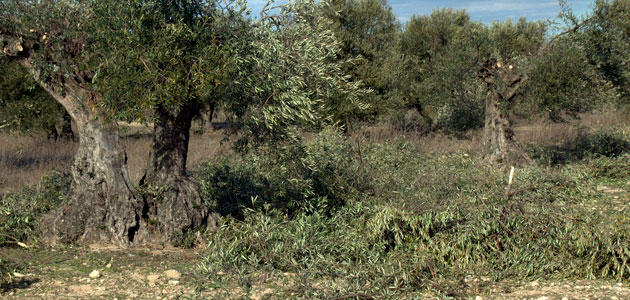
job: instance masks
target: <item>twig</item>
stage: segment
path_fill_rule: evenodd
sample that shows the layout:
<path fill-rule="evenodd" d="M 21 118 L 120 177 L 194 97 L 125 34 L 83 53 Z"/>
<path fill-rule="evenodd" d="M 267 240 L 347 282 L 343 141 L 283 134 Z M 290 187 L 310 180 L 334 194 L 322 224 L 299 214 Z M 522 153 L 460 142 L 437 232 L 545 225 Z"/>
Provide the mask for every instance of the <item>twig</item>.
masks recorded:
<path fill-rule="evenodd" d="M 515 169 L 513 166 L 512 166 L 510 171 L 508 185 L 505 192 L 504 197 L 506 200 L 509 199 L 512 186 L 514 173 Z"/>
<path fill-rule="evenodd" d="M 567 34 L 576 32 L 579 29 L 585 25 L 590 21 L 595 18 L 595 15 L 592 16 L 584 20 L 578 24 L 571 28 L 552 37 L 547 43 L 545 43 L 541 49 L 541 52 L 545 50 L 556 40 L 562 36 L 566 35 Z"/>

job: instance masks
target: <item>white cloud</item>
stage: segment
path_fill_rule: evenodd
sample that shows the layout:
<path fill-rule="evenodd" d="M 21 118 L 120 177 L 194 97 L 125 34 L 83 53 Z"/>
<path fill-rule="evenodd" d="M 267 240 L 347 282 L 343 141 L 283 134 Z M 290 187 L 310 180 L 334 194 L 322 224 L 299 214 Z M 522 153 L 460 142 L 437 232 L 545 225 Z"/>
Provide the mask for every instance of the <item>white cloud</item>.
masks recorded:
<path fill-rule="evenodd" d="M 471 13 L 490 13 L 494 12 L 517 11 L 521 12 L 526 11 L 537 11 L 542 12 L 551 10 L 556 11 L 560 8 L 557 1 L 545 1 L 541 2 L 531 1 L 475 1 L 461 7 L 464 8 Z"/>

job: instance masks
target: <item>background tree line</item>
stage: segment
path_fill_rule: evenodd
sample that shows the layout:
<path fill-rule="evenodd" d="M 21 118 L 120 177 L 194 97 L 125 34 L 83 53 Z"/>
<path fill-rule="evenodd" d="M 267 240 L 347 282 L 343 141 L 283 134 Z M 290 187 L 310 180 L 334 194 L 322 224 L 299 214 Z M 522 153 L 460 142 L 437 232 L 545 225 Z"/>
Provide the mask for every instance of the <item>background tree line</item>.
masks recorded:
<path fill-rule="evenodd" d="M 71 117 L 77 128 L 80 144 L 72 169 L 73 179 L 70 202 L 46 217 L 41 226 L 45 237 L 67 241 L 105 240 L 124 245 L 156 239 L 173 244 L 184 234 L 212 224 L 217 219 L 202 202 L 198 185 L 189 179 L 185 170 L 191 122 L 205 111 L 223 110 L 240 138 L 237 145 L 246 150 L 251 144 L 272 147 L 288 142 L 300 143 L 299 128 L 317 130 L 333 123 L 346 130 L 386 119 L 399 126 L 411 126 L 404 116 L 411 107 L 421 116 L 412 125 L 427 131 L 440 130 L 455 132 L 484 127 L 485 159 L 501 162 L 529 162 L 513 136 L 511 120 L 514 114 L 544 114 L 557 122 L 608 103 L 629 104 L 628 50 L 629 46 L 628 1 L 597 1 L 591 16 L 577 17 L 564 4 L 559 24 L 525 20 L 496 22 L 490 25 L 471 20 L 466 11 L 439 9 L 428 15 L 414 16 L 403 26 L 394 16 L 386 0 L 297 1 L 273 10 L 267 6 L 256 19 L 250 17 L 244 3 L 229 1 L 0 1 L 0 42 L 2 54 L 1 127 L 6 130 L 32 130 L 36 128 L 63 135 Z M 119 141 L 117 120 L 151 121 L 154 125 L 149 163 L 137 190 L 127 174 L 125 152 Z"/>

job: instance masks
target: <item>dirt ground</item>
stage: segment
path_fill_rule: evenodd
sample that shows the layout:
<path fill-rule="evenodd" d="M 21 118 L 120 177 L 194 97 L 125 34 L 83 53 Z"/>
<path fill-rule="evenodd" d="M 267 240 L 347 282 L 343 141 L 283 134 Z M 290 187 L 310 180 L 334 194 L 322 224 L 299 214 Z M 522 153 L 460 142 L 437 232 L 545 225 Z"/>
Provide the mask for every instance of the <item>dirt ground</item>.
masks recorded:
<path fill-rule="evenodd" d="M 124 250 L 112 248 L 88 248 L 65 247 L 38 249 L 2 248 L 0 255 L 2 259 L 29 262 L 17 274 L 16 283 L 2 286 L 0 298 L 7 299 L 197 299 L 281 299 L 274 295 L 273 283 L 266 282 L 254 287 L 249 295 L 236 291 L 227 291 L 227 286 L 208 281 L 195 272 L 195 264 L 198 253 L 194 250 L 173 249 L 169 250 Z M 581 299 L 630 299 L 630 283 L 624 283 L 602 281 L 516 282 L 484 283 L 482 279 L 470 279 L 469 284 L 479 286 L 479 293 L 468 298 L 477 300 L 494 299 L 525 299 L 548 300 Z M 408 299 L 426 299 L 428 296 L 415 296 Z M 92 271 L 99 271 L 98 275 Z"/>

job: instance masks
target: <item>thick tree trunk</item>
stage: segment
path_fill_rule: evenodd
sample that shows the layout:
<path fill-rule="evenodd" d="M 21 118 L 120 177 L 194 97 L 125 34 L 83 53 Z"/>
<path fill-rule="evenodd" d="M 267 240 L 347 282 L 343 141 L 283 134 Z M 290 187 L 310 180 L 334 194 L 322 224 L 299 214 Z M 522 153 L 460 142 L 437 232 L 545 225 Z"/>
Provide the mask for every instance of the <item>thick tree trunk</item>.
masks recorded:
<path fill-rule="evenodd" d="M 40 230 L 43 238 L 50 242 L 76 242 L 86 244 L 97 242 L 112 243 L 125 246 L 144 239 L 146 234 L 141 218 L 144 206 L 143 201 L 132 185 L 127 170 L 125 151 L 119 140 L 117 124 L 111 121 L 95 106 L 100 99 L 98 94 L 75 83 L 64 83 L 63 95 L 45 84 L 41 83 L 51 94 L 66 109 L 77 125 L 80 143 L 71 170 L 73 180 L 69 199 L 58 208 L 47 215 L 40 221 Z"/>
<path fill-rule="evenodd" d="M 480 76 L 487 84 L 488 88 L 485 107 L 485 123 L 483 136 L 484 154 L 484 160 L 494 163 L 513 164 L 530 164 L 533 162 L 515 139 L 512 124 L 505 111 L 517 93 L 522 81 L 521 77 L 513 66 L 503 66 L 495 60 L 489 60 L 481 71 Z"/>
<path fill-rule="evenodd" d="M 67 58 L 76 55 L 74 47 L 64 48 L 50 48 L 42 50 L 47 44 L 46 35 L 32 31 L 28 36 L 16 36 L 0 31 L 0 46 L 2 55 L 21 64 L 50 95 L 63 106 L 75 123 L 79 134 L 80 144 L 71 168 L 72 181 L 69 199 L 40 220 L 39 227 L 42 239 L 51 243 L 60 242 L 75 242 L 84 244 L 104 242 L 125 246 L 143 242 L 147 237 L 147 230 L 142 218 L 145 207 L 144 202 L 132 185 L 127 170 L 126 154 L 119 138 L 117 125 L 99 105 L 102 99 L 98 93 L 89 88 L 91 74 L 72 68 L 60 68 L 48 73 L 45 77 L 40 76 L 41 69 L 33 60 L 43 60 L 55 66 L 61 66 L 68 63 Z"/>
<path fill-rule="evenodd" d="M 531 160 L 523 150 L 520 144 L 515 140 L 511 122 L 502 109 L 503 104 L 498 93 L 490 91 L 486 97 L 485 114 L 485 122 L 483 134 L 484 155 L 484 159 L 491 162 L 510 164 L 530 164 Z"/>
<path fill-rule="evenodd" d="M 162 239 L 162 243 L 174 245 L 190 244 L 195 242 L 190 239 L 192 233 L 205 227 L 216 225 L 217 215 L 209 215 L 209 209 L 202 199 L 199 186 L 186 175 L 186 165 L 190 135 L 191 123 L 198 110 L 194 101 L 190 101 L 179 109 L 170 109 L 160 106 L 155 110 L 156 118 L 154 125 L 152 146 L 147 168 L 141 182 L 146 191 L 145 199 L 148 205 L 148 218 L 154 221 L 152 228 Z"/>

